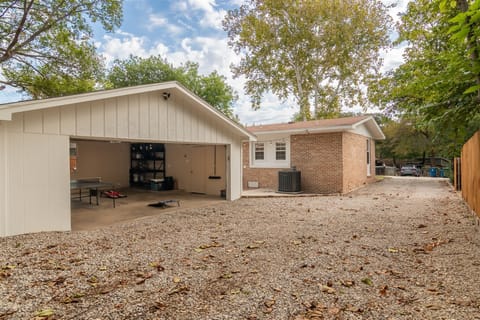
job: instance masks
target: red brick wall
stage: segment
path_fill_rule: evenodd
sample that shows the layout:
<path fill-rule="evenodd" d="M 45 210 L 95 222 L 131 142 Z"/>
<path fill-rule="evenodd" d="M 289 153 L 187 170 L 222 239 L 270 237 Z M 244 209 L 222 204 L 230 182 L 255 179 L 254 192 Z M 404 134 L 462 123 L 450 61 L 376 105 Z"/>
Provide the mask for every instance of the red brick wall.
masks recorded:
<path fill-rule="evenodd" d="M 302 191 L 309 193 L 340 193 L 343 191 L 342 184 L 342 133 L 328 133 L 326 134 L 316 134 L 294 135 L 291 138 L 291 164 L 301 171 L 301 177 Z"/>
<path fill-rule="evenodd" d="M 317 134 L 292 135 L 290 148 L 291 158 L 291 165 L 301 171 L 302 192 L 309 193 L 329 194 L 334 193 L 347 193 L 367 183 L 375 180 L 375 142 L 371 139 L 371 176 L 367 178 L 366 159 L 366 137 L 351 133 L 325 133 Z M 278 171 L 285 169 L 271 168 L 249 168 L 249 143 L 243 143 L 243 188 L 248 190 L 247 181 L 258 181 L 260 188 L 278 189 Z"/>
<path fill-rule="evenodd" d="M 243 143 L 243 189 L 246 190 L 248 189 L 247 181 L 258 181 L 259 185 L 259 188 L 266 188 L 276 190 L 278 190 L 278 171 L 285 169 L 273 168 L 250 168 L 249 160 L 250 158 L 250 149 L 248 143 Z"/>
<path fill-rule="evenodd" d="M 370 139 L 371 143 L 370 170 L 371 176 L 367 178 L 366 147 L 367 137 L 356 134 L 345 132 L 343 135 L 343 166 L 344 170 L 343 181 L 343 188 L 342 193 L 346 193 L 358 188 L 373 180 L 375 176 L 375 144 L 374 140 Z"/>

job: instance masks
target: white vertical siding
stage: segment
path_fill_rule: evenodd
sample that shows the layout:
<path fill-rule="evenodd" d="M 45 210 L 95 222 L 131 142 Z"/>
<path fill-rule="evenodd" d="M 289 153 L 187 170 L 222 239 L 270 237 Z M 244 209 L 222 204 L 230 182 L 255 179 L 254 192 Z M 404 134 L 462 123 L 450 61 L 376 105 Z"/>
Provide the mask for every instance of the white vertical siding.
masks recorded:
<path fill-rule="evenodd" d="M 159 97 L 159 95 L 156 96 L 156 97 L 158 105 L 158 121 L 157 125 L 159 130 L 158 139 L 166 140 L 168 133 L 168 101 L 164 99 Z"/>
<path fill-rule="evenodd" d="M 60 109 L 58 108 L 48 108 L 50 109 L 46 109 L 43 113 L 43 132 L 46 134 L 56 134 L 56 135 L 60 134 Z"/>
<path fill-rule="evenodd" d="M 149 122 L 150 115 L 150 111 L 149 98 L 148 94 L 141 94 L 139 97 L 139 137 L 145 139 L 146 137 L 146 139 L 150 138 L 150 121 Z M 156 136 L 152 136 L 151 138 L 153 138 Z"/>
<path fill-rule="evenodd" d="M 6 210 L 7 214 L 7 223 L 6 225 L 7 235 L 12 235 L 25 233 L 25 210 L 24 210 L 27 200 L 30 195 L 24 192 L 22 186 L 24 179 L 24 170 L 25 163 L 23 155 L 23 139 L 24 133 L 14 133 L 7 133 L 7 143 L 6 148 L 7 160 L 6 158 L 7 168 L 6 176 L 7 186 L 6 190 L 7 206 Z"/>
<path fill-rule="evenodd" d="M 62 107 L 60 113 L 60 126 L 61 134 L 64 135 L 75 135 L 76 133 L 76 119 L 75 106 L 65 106 L 67 107 Z"/>
<path fill-rule="evenodd" d="M 148 99 L 148 128 L 149 130 L 147 136 L 157 139 L 159 138 L 159 130 L 160 132 L 159 123 L 159 103 L 154 94 L 149 94 Z"/>
<path fill-rule="evenodd" d="M 109 99 L 105 101 L 105 128 L 104 132 L 106 137 L 117 137 L 117 103 L 116 99 Z"/>
<path fill-rule="evenodd" d="M 31 111 L 33 112 L 25 113 L 24 118 L 24 128 L 25 132 L 32 133 L 42 133 L 43 131 L 43 112 L 41 111 Z"/>
<path fill-rule="evenodd" d="M 241 141 L 234 141 L 227 149 L 227 169 L 229 172 L 227 183 L 227 200 L 235 200 L 241 197 L 242 176 L 241 175 Z"/>
<path fill-rule="evenodd" d="M 91 134 L 91 104 L 89 103 L 81 103 L 83 104 L 78 104 L 75 109 L 76 111 L 76 134 L 80 136 L 90 136 Z"/>
<path fill-rule="evenodd" d="M 98 101 L 92 102 L 91 109 L 91 135 L 93 136 L 97 136 L 104 137 L 105 135 L 105 112 L 104 101 L 100 100 L 102 101 Z"/>
<path fill-rule="evenodd" d="M 116 111 L 117 113 L 116 121 L 117 131 L 117 138 L 129 138 L 129 121 L 128 98 L 124 97 L 118 98 Z"/>
<path fill-rule="evenodd" d="M 139 97 L 138 95 L 128 96 L 128 138 L 131 138 L 135 139 L 140 137 L 139 133 L 140 129 L 139 130 L 140 124 L 140 114 Z"/>
<path fill-rule="evenodd" d="M 166 101 L 160 93 L 147 93 L 125 97 L 121 97 L 35 111 L 31 111 L 14 115 L 11 126 L 15 127 L 15 131 L 20 132 L 59 135 L 65 135 L 77 137 L 90 137 L 112 139 L 192 143 L 223 144 L 229 143 L 232 139 L 228 125 L 218 121 L 218 119 L 200 109 L 188 98 L 172 94 Z"/>
<path fill-rule="evenodd" d="M 6 235 L 12 235 L 31 232 L 63 230 L 70 230 L 70 212 L 68 146 L 69 138 L 66 136 L 23 133 L 8 133 L 6 150 L 7 158 L 7 168 L 6 179 L 8 188 L 5 189 L 6 207 L 7 212 L 5 228 Z"/>
<path fill-rule="evenodd" d="M 7 166 L 6 159 L 6 121 L 0 121 L 0 237 L 7 235 L 7 231 L 6 227 L 7 223 L 7 218 L 6 211 L 7 205 L 6 192 L 7 186 L 6 175 L 7 171 L 6 164 Z"/>

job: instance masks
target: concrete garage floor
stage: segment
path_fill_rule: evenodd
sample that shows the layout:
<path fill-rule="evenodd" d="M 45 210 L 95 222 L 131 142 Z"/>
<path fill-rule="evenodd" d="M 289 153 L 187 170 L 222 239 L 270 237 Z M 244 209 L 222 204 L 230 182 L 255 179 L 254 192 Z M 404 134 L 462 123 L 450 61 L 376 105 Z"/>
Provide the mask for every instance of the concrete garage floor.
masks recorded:
<path fill-rule="evenodd" d="M 100 197 L 98 207 L 94 197 L 92 197 L 92 204 L 90 205 L 88 196 L 82 197 L 82 201 L 76 200 L 71 200 L 71 219 L 72 231 L 91 230 L 98 229 L 121 222 L 155 215 L 159 215 L 165 212 L 169 212 L 184 208 L 191 208 L 209 206 L 226 201 L 219 196 L 214 196 L 199 194 L 193 194 L 177 190 L 169 191 L 154 191 L 138 189 L 125 189 L 120 192 L 128 196 L 125 198 L 116 199 L 116 206 L 114 209 L 112 199 L 104 197 Z M 180 206 L 179 208 L 176 203 L 170 203 L 168 208 L 149 207 L 148 204 L 170 199 L 179 200 Z"/>

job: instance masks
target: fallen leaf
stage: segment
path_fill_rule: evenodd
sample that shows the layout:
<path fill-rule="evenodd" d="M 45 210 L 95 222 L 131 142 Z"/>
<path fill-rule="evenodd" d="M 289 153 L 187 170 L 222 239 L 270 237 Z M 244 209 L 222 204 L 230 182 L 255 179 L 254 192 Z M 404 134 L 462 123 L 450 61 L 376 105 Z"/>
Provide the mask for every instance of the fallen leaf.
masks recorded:
<path fill-rule="evenodd" d="M 341 309 L 337 307 L 332 307 L 328 309 L 328 313 L 332 315 L 338 315 L 340 313 Z"/>
<path fill-rule="evenodd" d="M 162 302 L 158 301 L 157 301 L 153 303 L 152 308 L 156 309 L 157 310 L 163 309 L 167 307 L 167 305 Z"/>
<path fill-rule="evenodd" d="M 176 287 L 172 289 L 168 292 L 168 295 L 170 295 L 178 293 L 184 293 L 189 291 L 189 288 L 186 286 L 179 286 L 181 287 Z"/>
<path fill-rule="evenodd" d="M 156 268 L 158 272 L 159 271 L 163 271 L 166 269 L 159 263 L 161 262 L 151 262 L 150 265 L 152 268 Z"/>
<path fill-rule="evenodd" d="M 336 290 L 334 288 L 324 285 L 321 286 L 321 291 L 329 294 L 335 294 L 336 292 Z"/>
<path fill-rule="evenodd" d="M 386 296 L 387 294 L 388 287 L 389 286 L 386 285 L 382 286 L 380 290 L 379 289 L 379 293 L 383 296 Z"/>
<path fill-rule="evenodd" d="M 196 248 L 193 250 L 199 253 L 203 251 L 203 249 L 201 248 Z"/>
<path fill-rule="evenodd" d="M 12 265 L 4 265 L 6 266 L 2 266 L 1 269 L 4 270 L 10 270 L 15 269 L 16 266 Z"/>
<path fill-rule="evenodd" d="M 264 301 L 264 305 L 268 308 L 272 308 L 273 306 L 274 304 L 275 306 L 275 300 L 273 299 L 269 299 Z"/>
<path fill-rule="evenodd" d="M 359 307 L 353 306 L 347 306 L 345 309 L 345 311 L 360 313 L 364 312 L 362 311 L 364 310 Z"/>
<path fill-rule="evenodd" d="M 343 286 L 347 287 L 351 287 L 356 283 L 352 280 L 341 280 L 340 282 Z"/>
<path fill-rule="evenodd" d="M 45 318 L 47 318 L 54 315 L 54 311 L 51 309 L 42 309 L 44 310 L 37 311 L 35 315 L 38 317 Z"/>
<path fill-rule="evenodd" d="M 373 284 L 372 280 L 369 278 L 364 278 L 360 281 L 363 283 L 367 285 L 372 286 Z"/>

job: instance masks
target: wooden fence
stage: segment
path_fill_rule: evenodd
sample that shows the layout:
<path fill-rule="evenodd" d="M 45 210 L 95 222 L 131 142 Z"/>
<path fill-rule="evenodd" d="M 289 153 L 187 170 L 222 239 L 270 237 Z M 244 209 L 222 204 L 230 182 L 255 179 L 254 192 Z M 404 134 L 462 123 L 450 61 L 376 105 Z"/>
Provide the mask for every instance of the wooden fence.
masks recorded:
<path fill-rule="evenodd" d="M 473 136 L 473 137 L 466 142 L 462 149 L 461 156 L 461 185 L 462 195 L 465 200 L 477 215 L 480 216 L 480 131 L 477 131 Z"/>

